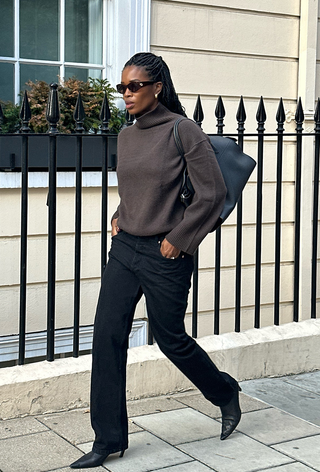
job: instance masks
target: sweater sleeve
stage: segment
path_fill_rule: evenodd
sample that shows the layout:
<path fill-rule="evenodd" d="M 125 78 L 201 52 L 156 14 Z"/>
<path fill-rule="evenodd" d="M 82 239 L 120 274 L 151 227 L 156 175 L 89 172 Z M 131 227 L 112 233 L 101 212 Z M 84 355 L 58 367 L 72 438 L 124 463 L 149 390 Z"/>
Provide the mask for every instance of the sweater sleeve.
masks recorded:
<path fill-rule="evenodd" d="M 118 207 L 114 214 L 112 215 L 111 220 L 111 225 L 113 220 L 118 218 L 119 216 L 119 205 Z"/>
<path fill-rule="evenodd" d="M 210 143 L 209 137 L 191 120 L 183 120 L 179 125 L 179 133 L 183 146 L 189 175 L 195 191 L 195 194 L 191 203 L 185 210 L 183 219 L 167 234 L 166 238 L 172 245 L 189 254 L 193 254 L 206 235 L 210 232 L 220 215 L 224 205 L 226 194 L 226 187 L 215 155 Z"/>

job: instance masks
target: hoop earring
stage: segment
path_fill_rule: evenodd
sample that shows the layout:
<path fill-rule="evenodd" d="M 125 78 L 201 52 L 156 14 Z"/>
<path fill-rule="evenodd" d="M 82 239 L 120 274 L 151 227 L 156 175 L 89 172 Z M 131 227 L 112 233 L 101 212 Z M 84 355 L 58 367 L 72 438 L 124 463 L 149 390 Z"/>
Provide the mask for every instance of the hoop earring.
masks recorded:
<path fill-rule="evenodd" d="M 158 94 L 155 94 L 155 99 L 157 99 L 158 98 Z"/>

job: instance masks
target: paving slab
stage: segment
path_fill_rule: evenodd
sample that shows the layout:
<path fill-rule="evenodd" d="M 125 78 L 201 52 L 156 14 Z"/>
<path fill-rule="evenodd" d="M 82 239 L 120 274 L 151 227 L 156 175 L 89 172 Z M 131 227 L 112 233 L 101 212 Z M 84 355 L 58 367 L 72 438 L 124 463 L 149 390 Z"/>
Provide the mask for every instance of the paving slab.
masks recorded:
<path fill-rule="evenodd" d="M 221 429 L 221 424 L 205 415 L 190 408 L 186 408 L 167 412 L 159 413 L 145 416 L 135 417 L 134 421 L 140 426 L 173 445 L 193 441 L 197 439 L 202 439 L 220 435 Z"/>
<path fill-rule="evenodd" d="M 128 424 L 128 430 L 129 434 L 144 430 L 141 427 L 134 423 L 134 419 L 130 419 L 129 417 Z"/>
<path fill-rule="evenodd" d="M 59 413 L 41 416 L 37 417 L 38 421 L 42 423 L 49 428 L 73 444 L 78 444 L 86 442 L 90 439 L 94 440 L 94 433 L 91 426 L 89 409 L 82 409 L 80 410 L 75 410 Z"/>
<path fill-rule="evenodd" d="M 78 458 L 79 454 L 78 450 L 53 432 L 47 431 L 42 433 L 31 434 L 0 440 L 0 470 L 3 472 L 44 472 L 67 466 Z"/>
<path fill-rule="evenodd" d="M 91 442 L 82 443 L 77 445 L 77 446 L 80 450 L 81 451 L 86 454 L 92 450 L 93 442 L 94 441 L 89 441 Z"/>
<path fill-rule="evenodd" d="M 213 469 L 208 467 L 201 463 L 197 461 L 193 461 L 187 463 L 181 464 L 171 467 L 166 468 L 158 469 L 152 472 L 209 472 L 213 470 Z"/>
<path fill-rule="evenodd" d="M 270 408 L 243 414 L 237 429 L 251 437 L 265 444 L 269 445 L 314 435 L 316 434 L 320 434 L 320 428 L 305 421 L 274 408 Z"/>
<path fill-rule="evenodd" d="M 276 450 L 282 452 L 299 461 L 309 466 L 314 468 L 315 470 L 320 471 L 320 435 L 310 437 L 288 442 L 272 446 Z"/>
<path fill-rule="evenodd" d="M 132 418 L 132 417 L 161 412 L 165 411 L 169 411 L 181 408 L 185 408 L 186 407 L 171 396 L 159 396 L 161 397 L 156 397 L 138 400 L 130 401 L 127 402 L 127 407 L 128 417 Z"/>
<path fill-rule="evenodd" d="M 203 395 L 197 393 L 192 395 L 178 396 L 177 395 L 176 399 L 183 404 L 203 413 L 204 414 L 213 418 L 221 418 L 221 412 L 220 408 L 214 405 L 203 397 Z M 270 406 L 264 402 L 252 398 L 247 395 L 240 393 L 239 398 L 242 412 L 253 411 L 266 408 L 270 408 Z"/>
<path fill-rule="evenodd" d="M 46 426 L 33 417 L 27 417 L 22 419 L 20 418 L 8 420 L 0 420 L 0 439 L 4 439 L 17 436 L 21 436 L 48 430 Z"/>
<path fill-rule="evenodd" d="M 314 469 L 312 469 L 304 465 L 299 462 L 293 462 L 295 463 L 288 464 L 281 466 L 277 467 L 258 469 L 260 470 L 256 472 L 262 471 L 260 472 L 314 472 Z"/>
<path fill-rule="evenodd" d="M 265 469 L 269 467 L 273 467 L 292 462 L 292 459 L 238 432 L 234 432 L 231 437 L 221 442 L 219 438 L 212 438 L 200 441 L 179 445 L 179 449 L 212 468 L 217 472 L 228 472 L 232 471 L 241 472 L 255 472 L 260 469 Z"/>
<path fill-rule="evenodd" d="M 312 423 L 320 426 L 320 395 L 311 391 L 278 378 L 272 379 L 260 379 L 249 381 L 241 382 L 242 389 L 247 395 L 252 396 L 280 409 Z"/>
<path fill-rule="evenodd" d="M 95 469 L 89 468 L 81 469 L 82 472 L 106 472 L 107 469 L 102 466 L 94 468 Z M 71 472 L 75 469 L 71 469 L 70 467 L 65 467 L 67 468 L 62 468 L 56 469 L 56 468 L 52 471 L 45 471 L 48 472 Z"/>
<path fill-rule="evenodd" d="M 302 374 L 289 376 L 280 378 L 282 380 L 286 382 L 297 386 L 318 394 L 320 395 L 320 371 L 315 371 L 317 372 L 313 372 Z"/>
<path fill-rule="evenodd" d="M 125 453 L 123 457 L 114 459 L 108 457 L 104 463 L 104 467 L 111 472 L 146 472 L 192 461 L 192 458 L 177 449 L 151 434 L 147 432 L 140 432 L 129 435 L 129 448 Z"/>
<path fill-rule="evenodd" d="M 220 408 L 214 405 L 209 401 L 203 397 L 203 395 L 198 392 L 191 395 L 177 395 L 176 400 L 182 405 L 190 407 L 212 418 L 216 418 L 221 417 L 221 412 Z"/>

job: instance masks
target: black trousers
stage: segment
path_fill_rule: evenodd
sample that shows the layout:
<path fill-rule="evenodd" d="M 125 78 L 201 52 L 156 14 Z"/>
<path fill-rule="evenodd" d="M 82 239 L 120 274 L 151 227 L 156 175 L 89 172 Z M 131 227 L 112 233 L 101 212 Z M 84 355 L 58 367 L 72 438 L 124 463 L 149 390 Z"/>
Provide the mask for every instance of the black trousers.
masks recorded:
<path fill-rule="evenodd" d="M 193 268 L 193 257 L 183 253 L 176 259 L 166 259 L 161 255 L 160 246 L 164 236 L 136 237 L 122 231 L 113 238 L 108 262 L 103 277 L 95 320 L 93 346 L 93 360 L 91 384 L 91 420 L 95 435 L 93 450 L 100 454 L 108 454 L 126 449 L 128 445 L 128 423 L 126 405 L 126 368 L 128 341 L 136 306 L 143 293 L 145 296 L 148 315 L 152 331 L 160 349 L 190 380 L 212 404 L 223 406 L 231 400 L 233 394 L 232 377 L 225 373 L 220 372 L 203 349 L 185 332 L 184 319 Z"/>

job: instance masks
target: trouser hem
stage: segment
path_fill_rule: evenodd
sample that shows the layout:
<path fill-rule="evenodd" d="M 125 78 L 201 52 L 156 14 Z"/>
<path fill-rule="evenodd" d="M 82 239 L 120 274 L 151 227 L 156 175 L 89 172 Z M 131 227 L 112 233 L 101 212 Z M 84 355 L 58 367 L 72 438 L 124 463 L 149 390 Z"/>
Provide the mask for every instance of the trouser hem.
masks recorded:
<path fill-rule="evenodd" d="M 112 454 L 123 451 L 127 449 L 128 449 L 128 444 L 125 446 L 120 446 L 116 448 L 110 449 L 103 449 L 93 446 L 92 451 L 98 454 L 103 455 L 107 455 Z"/>

